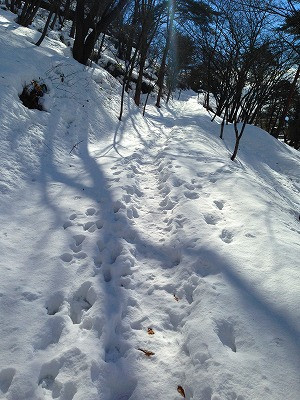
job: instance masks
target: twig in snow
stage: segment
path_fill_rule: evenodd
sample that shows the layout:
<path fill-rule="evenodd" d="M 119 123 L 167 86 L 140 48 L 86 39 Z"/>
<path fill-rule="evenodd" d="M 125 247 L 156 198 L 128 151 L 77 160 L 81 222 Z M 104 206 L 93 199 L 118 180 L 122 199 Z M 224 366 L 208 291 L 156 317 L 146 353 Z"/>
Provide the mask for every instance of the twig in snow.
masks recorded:
<path fill-rule="evenodd" d="M 78 145 L 84 141 L 85 140 L 82 140 L 78 142 L 79 143 L 74 144 L 72 148 L 69 153 L 70 155 L 71 153 L 74 149 L 78 147 Z"/>

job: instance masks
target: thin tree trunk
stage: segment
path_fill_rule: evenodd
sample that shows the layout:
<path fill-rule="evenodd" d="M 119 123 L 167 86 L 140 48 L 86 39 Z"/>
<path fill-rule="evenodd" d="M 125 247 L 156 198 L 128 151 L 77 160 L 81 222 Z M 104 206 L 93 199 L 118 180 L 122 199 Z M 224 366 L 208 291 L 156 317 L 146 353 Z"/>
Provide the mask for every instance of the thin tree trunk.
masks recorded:
<path fill-rule="evenodd" d="M 48 28 L 53 14 L 54 13 L 53 9 L 52 11 L 50 11 L 45 25 L 41 36 L 39 40 L 36 42 L 36 46 L 40 46 L 44 39 L 47 33 Z"/>
<path fill-rule="evenodd" d="M 76 26 L 76 21 L 75 18 L 72 22 L 70 33 L 70 37 L 73 38 L 74 38 L 75 34 Z"/>
<path fill-rule="evenodd" d="M 131 61 L 130 70 L 129 70 L 127 83 L 125 89 L 127 93 L 129 89 L 130 82 L 134 68 L 134 67 L 138 52 L 138 46 L 135 50 L 134 54 Z"/>
<path fill-rule="evenodd" d="M 160 103 L 163 91 L 163 86 L 165 73 L 166 65 L 167 54 L 169 49 L 168 43 L 166 43 L 164 51 L 162 60 L 159 71 L 158 75 L 158 79 L 157 83 L 158 87 L 158 92 L 156 104 L 156 107 L 160 108 Z"/>
<path fill-rule="evenodd" d="M 52 22 L 50 28 L 52 31 L 54 29 L 56 21 L 57 21 L 58 13 L 57 11 L 56 11 Z"/>
<path fill-rule="evenodd" d="M 124 75 L 122 86 L 121 102 L 120 111 L 119 117 L 118 118 L 120 122 L 122 119 L 124 103 L 125 90 L 127 79 L 128 81 L 128 73 L 130 65 L 130 63 L 128 62 L 126 62 L 125 74 Z"/>
<path fill-rule="evenodd" d="M 124 76 L 122 87 L 121 101 L 120 112 L 119 116 L 118 118 L 120 122 L 122 119 L 124 104 L 125 87 L 126 83 L 126 76 Z"/>
<path fill-rule="evenodd" d="M 71 0 L 66 0 L 65 7 L 64 6 L 63 16 L 61 24 L 61 27 L 63 27 L 65 21 L 67 16 L 69 13 L 71 2 Z"/>
<path fill-rule="evenodd" d="M 139 106 L 140 104 L 141 91 L 143 79 L 143 73 L 146 61 L 147 55 L 147 49 L 144 49 L 143 53 L 140 55 L 140 59 L 139 72 L 138 78 L 136 86 L 135 94 L 134 99 L 136 105 Z"/>
<path fill-rule="evenodd" d="M 240 133 L 238 130 L 237 123 L 238 122 L 234 121 L 234 127 L 236 138 L 234 150 L 232 155 L 231 158 L 232 162 L 236 158 L 238 151 L 240 141 L 246 126 L 247 122 L 245 119 L 241 128 Z"/>
<path fill-rule="evenodd" d="M 143 109 L 143 115 L 142 113 L 143 117 L 145 114 L 146 108 L 150 94 L 152 91 L 154 87 L 154 86 L 151 88 L 150 88 L 147 94 L 145 102 Z"/>
<path fill-rule="evenodd" d="M 98 49 L 97 56 L 95 62 L 98 63 L 101 56 L 102 49 L 104 45 L 104 42 L 106 35 L 105 31 L 102 35 L 101 41 Z"/>
<path fill-rule="evenodd" d="M 161 96 L 162 98 L 164 80 L 166 69 L 166 62 L 169 49 L 173 32 L 173 28 L 174 16 L 175 11 L 173 7 L 172 6 L 171 10 L 169 6 L 169 23 L 167 35 L 165 48 L 164 49 L 162 60 L 159 71 L 158 76 L 157 84 L 158 88 L 158 92 L 156 104 L 156 107 L 160 108 Z"/>
<path fill-rule="evenodd" d="M 221 125 L 220 136 L 220 137 L 223 141 L 223 136 L 225 121 L 227 119 L 228 109 L 226 106 L 224 113 Z"/>
<path fill-rule="evenodd" d="M 290 88 L 288 96 L 281 116 L 279 122 L 277 129 L 274 136 L 275 136 L 277 139 L 283 128 L 285 123 L 285 119 L 288 113 L 289 108 L 292 101 L 292 98 L 295 91 L 300 74 L 300 63 L 299 65 L 292 83 Z"/>

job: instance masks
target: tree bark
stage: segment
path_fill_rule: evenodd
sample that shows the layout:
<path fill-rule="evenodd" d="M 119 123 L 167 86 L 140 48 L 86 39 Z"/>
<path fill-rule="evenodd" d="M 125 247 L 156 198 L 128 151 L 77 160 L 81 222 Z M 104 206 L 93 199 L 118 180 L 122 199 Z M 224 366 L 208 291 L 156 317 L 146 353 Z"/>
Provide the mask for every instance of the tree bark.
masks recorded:
<path fill-rule="evenodd" d="M 48 28 L 53 14 L 54 13 L 53 9 L 52 11 L 50 11 L 45 25 L 41 36 L 39 40 L 36 42 L 36 46 L 40 46 L 44 39 L 47 33 Z"/>
<path fill-rule="evenodd" d="M 158 87 L 158 94 L 157 96 L 156 107 L 160 108 L 160 104 L 163 91 L 164 80 L 166 69 L 166 62 L 169 49 L 173 32 L 173 28 L 174 16 L 175 12 L 174 7 L 170 6 L 168 11 L 169 15 L 169 24 L 167 34 L 166 42 L 160 67 L 158 75 L 157 85 Z"/>

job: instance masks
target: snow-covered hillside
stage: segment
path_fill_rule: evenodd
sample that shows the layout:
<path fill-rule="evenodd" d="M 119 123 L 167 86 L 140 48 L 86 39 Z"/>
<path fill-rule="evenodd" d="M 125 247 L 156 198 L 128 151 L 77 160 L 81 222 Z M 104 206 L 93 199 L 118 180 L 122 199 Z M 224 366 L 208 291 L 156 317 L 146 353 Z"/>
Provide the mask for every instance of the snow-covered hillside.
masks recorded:
<path fill-rule="evenodd" d="M 150 106 L 144 119 L 131 99 L 127 97 L 123 122 L 118 122 L 121 85 L 100 67 L 86 68 L 72 60 L 68 47 L 47 37 L 39 49 L 33 44 L 41 34 L 15 24 L 11 13 L 0 10 L 0 203 L 0 309 L 1 315 L 0 398 L 10 400 L 179 400 L 183 398 L 197 400 L 296 400 L 300 395 L 300 340 L 299 189 L 299 153 L 257 128 L 247 127 L 236 162 L 229 159 L 234 143 L 233 127 L 226 127 L 223 141 L 219 139 L 219 122 L 211 123 L 209 115 L 192 93 L 182 94 L 181 99 L 160 110 Z M 18 100 L 23 87 L 34 79 L 46 84 L 49 92 L 43 97 L 45 111 L 29 110 Z"/>

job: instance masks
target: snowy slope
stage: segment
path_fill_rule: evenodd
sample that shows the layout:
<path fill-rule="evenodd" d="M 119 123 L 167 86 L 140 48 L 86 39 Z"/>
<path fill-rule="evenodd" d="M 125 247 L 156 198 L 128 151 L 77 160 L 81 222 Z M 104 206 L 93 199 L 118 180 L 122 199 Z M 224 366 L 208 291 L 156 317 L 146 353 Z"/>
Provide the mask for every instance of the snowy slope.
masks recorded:
<path fill-rule="evenodd" d="M 224 142 L 218 138 L 219 126 L 198 103 L 190 92 L 160 111 L 150 106 L 145 119 L 129 98 L 122 123 L 118 122 L 120 84 L 101 68 L 85 68 L 73 61 L 67 47 L 55 40 L 45 39 L 40 49 L 32 45 L 40 34 L 14 24 L 12 14 L 0 11 L 0 164 L 1 172 L 0 309 L 1 317 L 0 398 L 11 400 L 137 400 L 148 399 L 171 400 L 184 398 L 198 400 L 295 400 L 300 392 L 299 366 L 299 300 L 299 154 L 255 127 L 247 127 L 236 162 L 231 162 L 229 157 L 234 141 L 232 127 L 226 127 Z M 44 100 L 45 112 L 24 108 L 18 97 L 24 84 L 40 78 L 49 88 Z"/>

